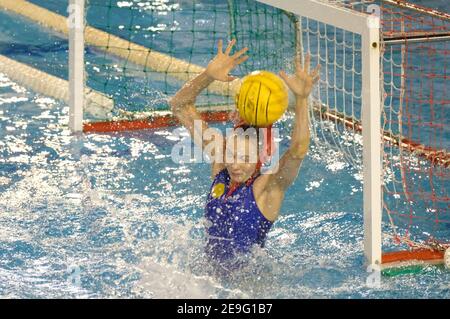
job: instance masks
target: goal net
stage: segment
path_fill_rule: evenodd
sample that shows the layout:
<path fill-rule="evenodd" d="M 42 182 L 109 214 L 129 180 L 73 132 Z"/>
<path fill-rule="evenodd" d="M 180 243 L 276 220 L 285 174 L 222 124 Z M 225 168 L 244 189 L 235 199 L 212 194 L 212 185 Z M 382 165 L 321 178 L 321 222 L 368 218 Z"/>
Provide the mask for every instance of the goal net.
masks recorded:
<path fill-rule="evenodd" d="M 378 99 L 379 103 L 381 181 L 382 193 L 380 197 L 383 223 L 381 231 L 377 227 L 376 205 L 369 204 L 365 212 L 374 216 L 366 218 L 366 237 L 370 238 L 366 253 L 374 262 L 377 249 L 374 245 L 384 245 L 383 263 L 394 264 L 408 260 L 442 261 L 444 249 L 448 246 L 450 233 L 449 199 L 447 194 L 449 175 L 448 136 L 449 100 L 446 96 L 450 28 L 447 14 L 405 2 L 391 1 L 306 1 L 294 13 L 295 6 L 281 1 L 230 0 L 226 1 L 134 2 L 126 1 L 105 5 L 103 1 L 90 0 L 87 16 L 88 24 L 109 34 L 104 42 L 91 47 L 106 54 L 91 60 L 87 67 L 88 81 L 94 89 L 119 97 L 116 116 L 142 117 L 146 118 L 156 110 L 167 110 L 167 97 L 173 94 L 187 80 L 200 73 L 215 53 L 217 40 L 221 38 L 236 38 L 240 46 L 249 46 L 250 59 L 239 67 L 237 75 L 242 76 L 252 71 L 261 69 L 277 72 L 281 69 L 290 69 L 295 55 L 311 54 L 313 66 L 319 62 L 322 66 L 320 83 L 312 94 L 310 112 L 311 126 L 316 146 L 326 152 L 333 148 L 355 167 L 372 166 L 375 162 L 363 162 L 363 151 L 365 147 L 371 161 L 377 149 L 364 144 L 373 142 L 370 137 L 364 138 L 363 117 L 364 105 Z M 221 116 L 210 116 L 210 120 L 224 120 L 224 115 L 219 111 L 233 109 L 234 95 L 240 83 L 214 83 L 197 101 L 198 105 Z M 359 21 L 371 24 L 377 21 L 367 20 L 369 15 L 378 15 L 381 19 L 375 43 L 363 39 L 362 29 L 376 26 L 358 25 Z M 364 58 L 364 48 L 378 45 L 379 65 L 375 70 L 369 57 Z M 368 92 L 374 80 L 379 81 L 379 92 Z M 365 201 L 378 194 L 367 187 Z M 353 16 L 356 22 L 337 23 L 339 18 L 344 19 Z M 383 243 L 378 243 L 374 232 L 383 232 Z M 372 125 L 378 120 L 367 115 L 366 122 Z M 377 170 L 372 168 L 367 174 L 376 179 Z M 322 12 L 314 12 L 318 8 L 327 8 Z M 364 175 L 365 183 L 371 183 Z"/>
<path fill-rule="evenodd" d="M 446 91 L 449 87 L 450 37 L 450 14 L 404 2 L 399 4 L 394 1 L 383 1 L 382 9 L 383 35 L 384 44 L 382 49 L 383 93 L 383 107 L 382 122 L 384 146 L 383 151 L 383 201 L 384 219 L 387 228 L 386 235 L 401 247 L 408 248 L 406 252 L 385 254 L 385 262 L 405 261 L 409 259 L 425 260 L 429 262 L 439 262 L 450 241 L 450 199 L 448 194 L 450 174 L 449 138 L 450 100 Z"/>

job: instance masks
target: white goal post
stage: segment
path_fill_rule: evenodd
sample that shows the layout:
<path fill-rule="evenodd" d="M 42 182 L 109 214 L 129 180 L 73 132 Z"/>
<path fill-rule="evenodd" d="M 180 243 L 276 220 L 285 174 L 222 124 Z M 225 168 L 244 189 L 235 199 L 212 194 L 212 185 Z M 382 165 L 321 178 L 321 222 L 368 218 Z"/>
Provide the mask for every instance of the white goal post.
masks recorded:
<path fill-rule="evenodd" d="M 85 0 L 70 0 L 68 10 L 69 15 L 67 21 L 69 32 L 69 127 L 72 132 L 82 132 L 83 128 L 83 113 L 85 100 L 83 92 L 84 92 L 84 38 L 84 16 Z"/>
<path fill-rule="evenodd" d="M 338 28 L 361 36 L 362 82 L 361 98 L 362 106 L 361 114 L 362 120 L 363 150 L 363 190 L 364 212 L 364 251 L 367 264 L 373 268 L 381 266 L 382 248 L 382 215 L 381 180 L 382 176 L 381 167 L 381 127 L 380 123 L 381 109 L 380 72 L 380 18 L 373 14 L 360 12 L 335 4 L 323 1 L 309 0 L 294 1 L 286 0 L 257 0 L 257 1 L 318 22 Z"/>

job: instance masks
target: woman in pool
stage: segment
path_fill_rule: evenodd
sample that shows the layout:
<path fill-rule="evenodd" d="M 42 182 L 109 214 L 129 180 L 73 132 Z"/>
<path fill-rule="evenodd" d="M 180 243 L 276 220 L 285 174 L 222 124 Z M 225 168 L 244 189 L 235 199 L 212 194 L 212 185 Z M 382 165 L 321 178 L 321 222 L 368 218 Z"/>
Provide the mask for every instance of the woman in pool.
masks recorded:
<path fill-rule="evenodd" d="M 210 260 L 228 270 L 238 267 L 240 256 L 248 254 L 254 245 L 263 246 L 268 232 L 278 216 L 287 189 L 296 179 L 302 162 L 308 151 L 310 136 L 308 121 L 307 99 L 314 85 L 319 79 L 319 66 L 309 73 L 310 57 L 306 56 L 304 68 L 299 58 L 295 59 L 296 71 L 292 77 L 281 70 L 279 74 L 296 97 L 295 117 L 290 146 L 280 159 L 277 170 L 270 174 L 260 174 L 261 161 L 258 157 L 256 161 L 251 161 L 250 150 L 258 149 L 259 135 L 255 129 L 241 122 L 238 126 L 243 130 L 235 130 L 235 134 L 229 136 L 223 146 L 229 154 L 219 153 L 224 160 L 215 160 L 212 153 L 211 174 L 213 181 L 205 208 L 205 216 L 208 221 L 206 253 Z M 231 41 L 223 53 L 221 39 L 218 44 L 218 53 L 208 65 L 205 71 L 185 84 L 169 102 L 174 115 L 189 131 L 195 142 L 205 149 L 211 141 L 205 141 L 202 134 L 208 127 L 195 108 L 196 97 L 215 80 L 226 82 L 236 79 L 228 74 L 231 70 L 248 59 L 245 53 L 249 48 L 244 48 L 231 55 L 235 40 Z M 195 121 L 201 123 L 200 127 L 195 126 Z M 272 141 L 262 141 L 268 144 Z M 225 145 L 234 145 L 229 148 Z"/>

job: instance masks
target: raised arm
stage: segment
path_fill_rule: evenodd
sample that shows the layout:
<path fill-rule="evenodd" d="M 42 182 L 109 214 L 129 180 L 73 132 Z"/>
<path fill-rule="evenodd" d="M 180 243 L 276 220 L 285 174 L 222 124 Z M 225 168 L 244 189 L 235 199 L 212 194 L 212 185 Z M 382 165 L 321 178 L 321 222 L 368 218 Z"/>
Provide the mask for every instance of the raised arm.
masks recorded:
<path fill-rule="evenodd" d="M 233 81 L 237 77 L 229 76 L 230 71 L 249 58 L 244 54 L 249 48 L 244 48 L 232 55 L 230 55 L 232 49 L 236 41 L 234 38 L 223 52 L 223 42 L 219 39 L 218 46 L 218 53 L 210 62 L 204 72 L 203 72 L 193 79 L 189 81 L 170 99 L 169 104 L 173 114 L 180 122 L 184 126 L 188 129 L 195 143 L 204 149 L 211 141 L 203 141 L 202 132 L 209 127 L 206 122 L 202 120 L 200 115 L 196 109 L 195 104 L 196 99 L 201 92 L 211 84 L 214 80 L 225 82 Z M 195 127 L 195 121 L 202 124 Z M 196 128 L 202 131 L 196 132 Z M 213 172 L 214 170 L 214 161 L 213 163 Z M 214 154 L 210 154 L 212 155 L 214 159 Z"/>
<path fill-rule="evenodd" d="M 282 156 L 279 162 L 278 171 L 269 177 L 269 187 L 275 187 L 282 191 L 286 190 L 296 179 L 302 162 L 309 149 L 310 137 L 307 100 L 314 84 L 319 80 L 320 64 L 311 73 L 309 72 L 310 62 L 310 55 L 305 56 L 305 63 L 304 68 L 301 64 L 300 58 L 298 56 L 295 61 L 296 67 L 296 71 L 294 75 L 287 75 L 284 71 L 280 71 L 280 75 L 295 95 L 296 99 L 294 126 L 291 136 L 291 143 L 288 149 Z"/>

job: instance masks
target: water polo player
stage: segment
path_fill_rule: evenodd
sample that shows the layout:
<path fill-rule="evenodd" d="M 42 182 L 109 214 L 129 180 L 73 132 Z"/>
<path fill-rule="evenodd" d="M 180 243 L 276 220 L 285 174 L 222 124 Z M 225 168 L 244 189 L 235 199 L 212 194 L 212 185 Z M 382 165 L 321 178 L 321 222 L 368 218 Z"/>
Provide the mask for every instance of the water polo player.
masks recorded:
<path fill-rule="evenodd" d="M 296 179 L 302 162 L 308 152 L 310 137 L 308 118 L 307 99 L 314 84 L 319 80 L 319 66 L 309 73 L 310 59 L 307 55 L 303 66 L 298 56 L 295 60 L 295 75 L 288 75 L 283 71 L 279 72 L 280 77 L 270 72 L 265 71 L 253 72 L 243 79 L 236 100 L 236 107 L 239 114 L 239 121 L 234 126 L 234 134 L 228 136 L 220 153 L 220 160 L 212 160 L 211 173 L 213 181 L 209 192 L 205 209 L 205 216 L 207 220 L 207 236 L 206 253 L 211 261 L 226 269 L 234 269 L 236 259 L 249 253 L 254 245 L 263 246 L 271 226 L 279 216 L 281 206 L 287 189 Z M 236 40 L 232 40 L 223 52 L 222 41 L 218 42 L 218 53 L 203 72 L 183 86 L 170 101 L 172 111 L 182 125 L 188 129 L 195 142 L 205 149 L 211 141 L 205 141 L 201 132 L 195 132 L 195 121 L 200 121 L 200 131 L 209 127 L 197 111 L 194 104 L 197 96 L 214 81 L 230 82 L 237 79 L 229 74 L 235 67 L 248 59 L 245 54 L 248 49 L 244 48 L 233 54 L 231 52 Z M 264 159 L 259 153 L 253 156 L 251 150 L 260 149 L 257 144 L 262 143 L 266 152 L 272 148 L 271 133 L 271 124 L 281 117 L 287 107 L 288 97 L 286 84 L 296 97 L 294 124 L 290 145 L 280 158 L 276 172 L 261 175 L 260 169 Z M 265 134 L 259 134 L 259 126 L 268 128 Z"/>

